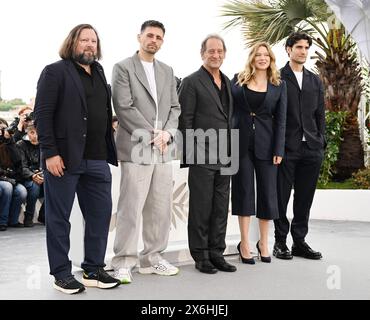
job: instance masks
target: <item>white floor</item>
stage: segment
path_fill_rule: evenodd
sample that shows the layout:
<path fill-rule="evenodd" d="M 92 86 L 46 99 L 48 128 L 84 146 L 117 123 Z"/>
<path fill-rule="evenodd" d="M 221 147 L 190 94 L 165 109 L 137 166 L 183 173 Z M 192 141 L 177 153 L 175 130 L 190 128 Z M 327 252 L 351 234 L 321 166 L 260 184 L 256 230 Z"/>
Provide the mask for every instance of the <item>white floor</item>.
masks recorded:
<path fill-rule="evenodd" d="M 312 220 L 310 226 L 310 234 L 307 240 L 313 248 L 322 251 L 324 258 L 318 262 L 299 258 L 288 261 L 273 258 L 272 263 L 268 264 L 257 261 L 256 265 L 243 265 L 236 256 L 229 256 L 228 260 L 237 266 L 238 271 L 234 273 L 219 272 L 214 275 L 202 274 L 195 269 L 192 262 L 181 266 L 179 275 L 171 277 L 164 277 L 153 275 L 141 275 L 134 272 L 134 282 L 111 290 L 88 289 L 82 294 L 70 296 L 61 293 L 52 288 L 52 278 L 49 274 L 45 240 L 45 231 L 43 226 L 38 225 L 33 228 L 11 229 L 0 233 L 0 299 L 38 299 L 57 300 L 64 299 L 83 300 L 104 299 L 143 300 L 206 300 L 289 299 L 370 299 L 370 257 L 368 253 L 370 242 L 370 222 L 345 222 Z M 76 270 L 76 278 L 81 277 L 81 272 Z M 271 232 L 270 245 L 274 244 Z"/>

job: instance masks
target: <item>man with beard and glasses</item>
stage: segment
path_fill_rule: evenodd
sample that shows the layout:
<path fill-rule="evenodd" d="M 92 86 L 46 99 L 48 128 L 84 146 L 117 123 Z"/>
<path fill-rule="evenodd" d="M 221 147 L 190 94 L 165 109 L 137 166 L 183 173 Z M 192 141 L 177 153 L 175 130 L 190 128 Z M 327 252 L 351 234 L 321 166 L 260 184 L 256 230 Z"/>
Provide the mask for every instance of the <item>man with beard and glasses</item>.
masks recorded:
<path fill-rule="evenodd" d="M 179 269 L 162 258 L 161 252 L 166 249 L 170 230 L 172 197 L 173 190 L 171 161 L 173 144 L 172 139 L 176 133 L 180 108 L 176 91 L 176 82 L 172 68 L 154 58 L 161 46 L 165 32 L 163 24 L 157 21 L 150 20 L 143 23 L 138 37 L 139 51 L 132 56 L 114 65 L 112 85 L 114 107 L 119 121 L 116 137 L 118 158 L 121 162 L 121 190 L 117 212 L 117 228 L 114 246 L 115 256 L 112 261 L 112 266 L 115 271 L 115 277 L 121 280 L 121 283 L 130 283 L 132 279 L 131 270 L 135 267 L 138 257 L 140 262 L 139 272 L 145 274 L 156 274 L 170 276 L 178 273 Z M 143 252 L 137 253 L 141 218 L 143 222 L 142 235 L 144 246 Z"/>
<path fill-rule="evenodd" d="M 115 145 L 113 139 L 111 97 L 110 87 L 107 83 L 102 66 L 96 60 L 101 58 L 100 40 L 95 29 L 90 24 L 81 24 L 72 29 L 59 51 L 62 60 L 45 67 L 38 82 L 35 106 L 35 123 L 38 131 L 44 178 L 46 229 L 50 274 L 55 277 L 54 288 L 68 294 L 83 292 L 86 286 L 106 289 L 118 286 L 120 282 L 109 275 L 103 268 L 112 209 L 111 188 L 111 174 L 108 163 L 117 165 Z M 71 272 L 71 262 L 68 257 L 70 246 L 69 234 L 71 226 L 69 220 L 76 192 L 85 223 L 84 249 L 85 256 L 81 266 L 83 270 L 82 284 L 74 278 Z"/>

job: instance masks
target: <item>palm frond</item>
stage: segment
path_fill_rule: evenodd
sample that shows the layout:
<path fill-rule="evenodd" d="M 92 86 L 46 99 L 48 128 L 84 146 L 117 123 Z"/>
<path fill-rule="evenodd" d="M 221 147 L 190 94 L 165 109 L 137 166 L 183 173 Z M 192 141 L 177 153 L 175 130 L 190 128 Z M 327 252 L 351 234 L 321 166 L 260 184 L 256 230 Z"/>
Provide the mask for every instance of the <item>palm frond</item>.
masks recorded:
<path fill-rule="evenodd" d="M 315 21 L 319 20 L 316 10 L 322 10 L 327 5 L 321 0 L 313 0 L 311 5 L 311 0 L 289 0 L 271 1 L 267 2 L 262 0 L 230 0 L 222 7 L 221 16 L 232 18 L 224 24 L 224 29 L 237 26 L 241 26 L 243 35 L 247 46 L 251 46 L 260 41 L 265 41 L 273 45 L 285 38 L 292 32 L 300 28 L 299 25 L 304 21 L 309 22 L 312 28 L 304 28 L 310 35 L 315 27 Z"/>

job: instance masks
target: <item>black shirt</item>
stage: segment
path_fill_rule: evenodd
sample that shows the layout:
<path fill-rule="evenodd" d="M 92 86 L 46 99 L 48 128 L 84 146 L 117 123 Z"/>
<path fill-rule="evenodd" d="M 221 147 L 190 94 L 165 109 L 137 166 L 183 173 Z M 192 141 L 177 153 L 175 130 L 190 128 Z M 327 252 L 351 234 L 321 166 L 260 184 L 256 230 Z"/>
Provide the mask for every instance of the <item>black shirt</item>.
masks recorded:
<path fill-rule="evenodd" d="M 229 101 L 230 103 L 228 92 L 227 93 L 226 81 L 222 73 L 220 71 L 221 83 L 221 89 L 218 87 L 214 80 L 214 78 L 212 74 L 203 66 L 201 67 L 206 71 L 210 78 L 219 96 L 221 104 L 225 113 L 227 116 L 228 118 L 229 112 Z"/>
<path fill-rule="evenodd" d="M 107 147 L 105 138 L 107 129 L 108 117 L 107 107 L 108 95 L 105 85 L 94 64 L 91 65 L 91 75 L 86 72 L 85 69 L 76 63 L 74 63 L 79 74 L 85 91 L 88 112 L 87 123 L 87 130 L 86 143 L 84 153 L 84 159 L 95 160 L 107 160 Z"/>
<path fill-rule="evenodd" d="M 258 109 L 261 107 L 266 95 L 266 92 L 260 92 L 249 89 L 247 86 L 244 86 L 246 95 L 246 98 L 251 109 L 251 112 L 256 113 L 257 113 Z"/>

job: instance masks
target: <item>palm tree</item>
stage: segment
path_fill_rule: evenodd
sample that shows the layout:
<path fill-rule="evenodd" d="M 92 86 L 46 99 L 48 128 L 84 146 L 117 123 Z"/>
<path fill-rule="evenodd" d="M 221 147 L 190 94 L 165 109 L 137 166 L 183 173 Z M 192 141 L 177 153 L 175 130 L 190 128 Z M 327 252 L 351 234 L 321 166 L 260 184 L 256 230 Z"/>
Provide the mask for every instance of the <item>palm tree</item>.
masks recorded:
<path fill-rule="evenodd" d="M 353 173 L 364 166 L 363 161 L 364 157 L 357 118 L 357 112 L 362 90 L 361 74 L 354 43 L 351 39 L 350 35 L 346 34 L 343 25 L 336 20 L 323 0 L 272 0 L 268 1 L 258 0 L 229 0 L 223 7 L 221 16 L 230 17 L 229 21 L 225 24 L 225 28 L 241 26 L 246 46 L 250 46 L 260 41 L 267 41 L 272 45 L 276 44 L 285 38 L 293 31 L 302 31 L 311 35 L 315 44 L 322 50 L 316 52 L 316 69 L 323 82 L 325 89 L 325 101 L 326 109 L 330 111 L 348 111 L 343 132 L 343 137 L 336 165 L 337 173 L 333 176 L 340 181 L 350 177 Z"/>

